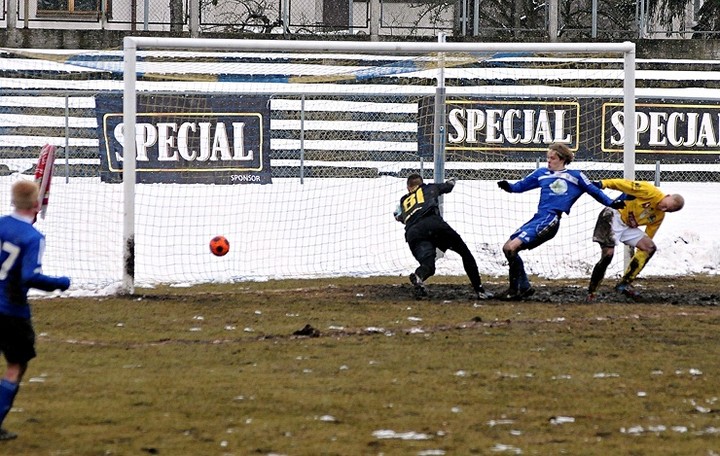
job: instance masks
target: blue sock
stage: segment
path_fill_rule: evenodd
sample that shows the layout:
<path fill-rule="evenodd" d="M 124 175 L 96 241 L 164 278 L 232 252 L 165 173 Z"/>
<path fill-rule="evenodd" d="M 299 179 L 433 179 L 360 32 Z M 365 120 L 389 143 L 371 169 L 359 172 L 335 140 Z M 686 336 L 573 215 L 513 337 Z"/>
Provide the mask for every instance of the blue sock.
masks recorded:
<path fill-rule="evenodd" d="M 12 407 L 14 400 L 19 388 L 19 385 L 11 382 L 6 379 L 2 379 L 0 382 L 0 426 L 1 426 L 5 418 Z"/>

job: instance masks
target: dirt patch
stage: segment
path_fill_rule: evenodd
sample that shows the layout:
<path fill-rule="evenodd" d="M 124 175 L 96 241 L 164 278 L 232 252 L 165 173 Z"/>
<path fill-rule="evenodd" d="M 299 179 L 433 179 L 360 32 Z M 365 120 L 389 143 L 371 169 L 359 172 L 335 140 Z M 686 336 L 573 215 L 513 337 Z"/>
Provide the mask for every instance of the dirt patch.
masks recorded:
<path fill-rule="evenodd" d="M 632 299 L 614 291 L 615 280 L 606 280 L 596 295 L 594 303 L 636 303 L 702 306 L 720 306 L 720 276 L 693 276 L 691 277 L 671 277 L 645 278 L 637 280 L 634 285 L 639 294 L 638 299 Z M 542 280 L 536 279 L 531 281 L 536 291 L 533 296 L 523 299 L 523 302 L 551 303 L 560 304 L 577 304 L 584 303 L 587 295 L 587 280 Z M 453 283 L 442 283 L 442 278 L 434 278 L 427 282 L 428 297 L 421 299 L 430 301 L 461 300 L 475 300 L 469 284 Z M 358 287 L 356 291 L 371 299 L 394 301 L 413 297 L 413 288 L 411 283 L 396 285 L 375 285 L 371 287 Z M 505 282 L 486 282 L 486 289 L 496 293 L 502 292 L 507 286 Z"/>
<path fill-rule="evenodd" d="M 345 278 L 295 281 L 289 284 L 284 281 L 229 284 L 215 286 L 211 289 L 196 288 L 165 290 L 161 289 L 145 290 L 133 296 L 123 297 L 130 301 L 141 300 L 147 302 L 163 302 L 168 301 L 210 306 L 232 301 L 261 303 L 276 300 L 280 296 L 299 302 L 307 301 L 315 304 L 359 301 L 370 302 L 390 302 L 415 301 L 413 288 L 407 277 Z M 594 303 L 635 303 L 703 306 L 720 306 L 720 275 L 696 275 L 698 276 L 640 278 L 633 284 L 640 296 L 634 300 L 614 291 L 617 279 L 605 279 L 597 294 Z M 551 280 L 534 277 L 530 279 L 536 293 L 521 301 L 531 303 L 586 304 L 588 279 L 573 279 Z M 445 301 L 478 301 L 465 277 L 434 276 L 426 282 L 428 294 L 422 301 L 441 303 Z M 486 290 L 499 294 L 507 288 L 506 278 L 483 277 Z M 503 301 L 492 299 L 482 302 L 499 304 Z"/>

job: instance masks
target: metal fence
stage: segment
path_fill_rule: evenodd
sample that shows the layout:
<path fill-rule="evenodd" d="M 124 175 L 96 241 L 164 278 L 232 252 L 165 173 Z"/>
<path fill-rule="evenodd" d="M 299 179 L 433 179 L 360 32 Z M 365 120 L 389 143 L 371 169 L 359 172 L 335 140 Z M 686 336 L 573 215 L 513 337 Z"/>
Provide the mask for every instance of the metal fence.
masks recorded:
<path fill-rule="evenodd" d="M 695 30 L 701 0 L 689 0 L 685 16 L 676 18 L 671 25 L 664 25 L 660 17 L 651 17 L 647 0 L 573 0 L 566 2 L 541 2 L 534 0 L 499 1 L 495 0 L 172 0 L 1 0 L 0 28 L 139 30 L 150 31 L 189 32 L 195 36 L 207 33 L 307 35 L 362 35 L 407 37 L 444 35 L 499 40 L 557 39 L 561 40 L 596 39 L 619 40 L 641 38 L 712 38 L 716 33 Z"/>

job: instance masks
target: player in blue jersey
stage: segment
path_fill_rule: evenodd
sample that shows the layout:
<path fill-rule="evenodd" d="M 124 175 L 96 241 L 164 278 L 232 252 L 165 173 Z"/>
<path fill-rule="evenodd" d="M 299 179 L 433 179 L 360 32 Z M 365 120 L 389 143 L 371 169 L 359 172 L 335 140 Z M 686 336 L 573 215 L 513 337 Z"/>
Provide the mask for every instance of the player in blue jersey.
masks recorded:
<path fill-rule="evenodd" d="M 502 190 L 512 193 L 520 193 L 540 187 L 540 198 L 537 211 L 533 218 L 513 233 L 503 247 L 503 251 L 509 263 L 509 288 L 497 298 L 504 300 L 517 300 L 530 296 L 534 293 L 524 268 L 523 261 L 519 255 L 519 251 L 533 249 L 551 239 L 557 234 L 562 213 L 569 214 L 571 208 L 582 194 L 587 193 L 604 205 L 619 209 L 626 205 L 621 199 L 613 200 L 592 183 L 583 172 L 576 170 L 569 170 L 565 167 L 572 162 L 574 155 L 567 145 L 560 143 L 555 143 L 549 146 L 547 153 L 547 167 L 539 168 L 521 180 L 513 184 L 504 180 L 496 183 Z"/>
<path fill-rule="evenodd" d="M 40 207 L 38 196 L 39 190 L 37 184 L 31 181 L 22 180 L 15 183 L 11 190 L 12 205 L 16 208 L 12 214 L 0 217 L 0 351 L 4 354 L 7 364 L 6 372 L 0 383 L 0 440 L 13 440 L 17 435 L 2 428 L 3 422 L 11 408 L 18 391 L 20 382 L 27 369 L 29 361 L 35 357 L 35 337 L 27 295 L 30 288 L 48 291 L 68 289 L 71 280 L 67 277 L 53 277 L 42 274 L 41 260 L 44 249 L 44 236 L 32 226 Z"/>
<path fill-rule="evenodd" d="M 487 292 L 483 287 L 477 264 L 471 252 L 461 237 L 441 216 L 439 206 L 439 199 L 440 195 L 451 192 L 456 182 L 451 178 L 446 183 L 432 184 L 425 184 L 420 174 L 411 174 L 407 180 L 407 187 L 408 193 L 402 197 L 394 215 L 396 219 L 405 224 L 405 238 L 413 255 L 420 264 L 414 273 L 410 275 L 410 280 L 414 287 L 416 298 L 428 295 L 423 281 L 435 274 L 436 248 L 442 251 L 453 250 L 461 256 L 464 268 L 471 282 L 474 292 L 474 296 L 478 299 L 485 300 L 492 297 L 492 293 Z"/>

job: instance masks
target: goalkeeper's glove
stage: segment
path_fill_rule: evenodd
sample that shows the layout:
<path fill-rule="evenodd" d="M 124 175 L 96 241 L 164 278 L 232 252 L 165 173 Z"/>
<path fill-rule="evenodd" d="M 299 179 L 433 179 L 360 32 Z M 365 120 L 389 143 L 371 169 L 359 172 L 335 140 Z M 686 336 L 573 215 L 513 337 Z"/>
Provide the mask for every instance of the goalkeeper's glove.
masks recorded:
<path fill-rule="evenodd" d="M 625 200 L 621 197 L 616 198 L 610 205 L 611 208 L 618 210 L 623 209 L 625 206 Z"/>
<path fill-rule="evenodd" d="M 446 182 L 448 184 L 449 184 L 454 187 L 456 183 L 456 178 L 454 177 L 449 177 Z"/>
<path fill-rule="evenodd" d="M 401 222 L 402 222 L 402 209 L 400 204 L 398 204 L 394 212 L 393 211 L 393 215 L 396 221 Z"/>
<path fill-rule="evenodd" d="M 507 192 L 511 192 L 511 185 L 508 181 L 504 180 L 497 182 L 497 186 L 501 189 Z"/>

